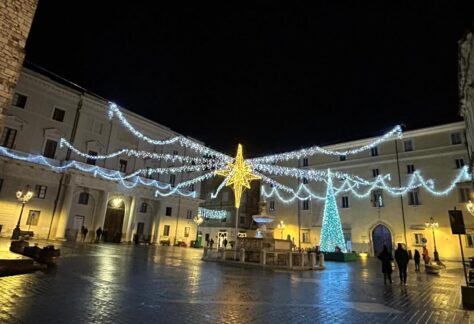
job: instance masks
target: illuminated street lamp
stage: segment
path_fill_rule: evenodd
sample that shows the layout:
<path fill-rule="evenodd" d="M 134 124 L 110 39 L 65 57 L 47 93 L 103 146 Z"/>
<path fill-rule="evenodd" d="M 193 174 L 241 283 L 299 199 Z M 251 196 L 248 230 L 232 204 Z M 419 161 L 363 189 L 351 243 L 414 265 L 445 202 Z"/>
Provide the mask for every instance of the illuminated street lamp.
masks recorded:
<path fill-rule="evenodd" d="M 196 238 L 195 242 L 194 247 L 201 247 L 199 246 L 198 245 L 199 227 L 204 221 L 204 218 L 199 214 L 195 216 L 193 220 L 196 224 L 197 225 L 196 230 Z"/>
<path fill-rule="evenodd" d="M 30 189 L 28 185 L 27 185 L 24 190 L 18 190 L 16 193 L 16 197 L 22 204 L 21 210 L 17 224 L 12 234 L 12 240 L 16 240 L 19 239 L 21 231 L 20 229 L 20 225 L 21 219 L 25 204 L 33 197 L 34 193 Z"/>
<path fill-rule="evenodd" d="M 283 232 L 286 226 L 283 220 L 281 220 L 279 224 L 277 226 L 278 228 L 281 232 L 281 239 L 283 239 Z"/>
<path fill-rule="evenodd" d="M 431 228 L 433 237 L 434 247 L 434 259 L 436 262 L 440 261 L 436 246 L 435 234 L 434 230 L 438 228 L 439 226 L 438 222 L 435 222 L 432 216 L 429 221 L 430 222 L 425 223 L 425 224 L 427 228 Z"/>

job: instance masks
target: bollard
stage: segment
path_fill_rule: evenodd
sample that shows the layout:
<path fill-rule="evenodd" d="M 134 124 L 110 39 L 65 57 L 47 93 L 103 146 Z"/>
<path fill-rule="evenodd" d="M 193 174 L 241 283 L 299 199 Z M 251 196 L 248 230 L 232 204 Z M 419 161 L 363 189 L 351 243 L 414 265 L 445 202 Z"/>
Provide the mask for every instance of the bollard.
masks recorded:
<path fill-rule="evenodd" d="M 310 254 L 310 267 L 313 269 L 317 268 L 316 267 L 316 253 L 312 252 Z"/>
<path fill-rule="evenodd" d="M 260 255 L 260 262 L 262 265 L 266 265 L 266 253 L 265 249 L 262 249 Z"/>
<path fill-rule="evenodd" d="M 243 247 L 241 250 L 240 258 L 240 262 L 243 263 L 245 262 L 245 250 Z"/>
<path fill-rule="evenodd" d="M 290 252 L 292 251 L 288 252 L 288 266 L 291 270 L 293 263 L 292 256 L 292 252 Z"/>
<path fill-rule="evenodd" d="M 324 260 L 324 254 L 322 253 L 320 253 L 319 258 L 319 264 L 318 269 L 323 270 L 321 269 L 325 269 Z"/>
<path fill-rule="evenodd" d="M 208 247 L 204 247 L 203 251 L 203 255 L 202 259 L 207 259 L 208 255 Z"/>

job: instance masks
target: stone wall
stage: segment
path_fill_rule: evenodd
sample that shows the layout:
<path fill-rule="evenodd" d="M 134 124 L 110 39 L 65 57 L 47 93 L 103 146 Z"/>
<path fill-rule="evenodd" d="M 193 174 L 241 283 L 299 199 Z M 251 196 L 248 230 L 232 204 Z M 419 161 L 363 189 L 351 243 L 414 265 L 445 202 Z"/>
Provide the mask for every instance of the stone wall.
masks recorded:
<path fill-rule="evenodd" d="M 0 100 L 0 116 L 4 109 L 11 101 L 13 94 L 13 90 L 18 80 L 25 56 L 25 46 L 36 9 L 39 0 L 2 0 L 0 7 Z"/>

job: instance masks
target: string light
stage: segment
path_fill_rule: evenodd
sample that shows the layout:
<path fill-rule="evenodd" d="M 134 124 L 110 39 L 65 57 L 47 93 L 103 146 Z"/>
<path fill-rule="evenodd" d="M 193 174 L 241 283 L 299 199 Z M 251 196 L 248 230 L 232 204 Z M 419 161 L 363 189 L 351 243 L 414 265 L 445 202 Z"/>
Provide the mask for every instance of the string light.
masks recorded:
<path fill-rule="evenodd" d="M 316 154 L 320 154 L 336 156 L 346 156 L 358 154 L 371 149 L 390 139 L 394 136 L 402 137 L 402 130 L 400 126 L 395 126 L 392 130 L 385 134 L 381 137 L 364 146 L 354 149 L 343 151 L 334 151 L 323 148 L 319 146 L 315 146 L 308 148 L 296 151 L 291 152 L 272 155 L 251 159 L 250 158 L 249 163 L 265 163 L 265 164 L 304 158 L 310 157 Z"/>
<path fill-rule="evenodd" d="M 206 147 L 194 141 L 188 139 L 182 136 L 177 136 L 167 140 L 156 140 L 149 137 L 145 135 L 139 131 L 131 125 L 123 114 L 119 109 L 115 103 L 109 102 L 108 115 L 111 120 L 115 115 L 124 126 L 134 135 L 138 138 L 144 141 L 154 145 L 161 145 L 180 144 L 181 146 L 189 148 L 203 155 L 214 156 L 219 159 L 227 162 L 228 161 L 232 160 L 232 158 L 226 155 L 219 152 Z"/>
<path fill-rule="evenodd" d="M 227 218 L 228 212 L 225 210 L 213 210 L 200 207 L 198 209 L 198 214 L 202 216 L 207 219 L 216 219 L 220 220 L 225 219 Z"/>
<path fill-rule="evenodd" d="M 328 169 L 327 188 L 322 224 L 320 242 L 320 250 L 324 252 L 335 252 L 337 246 L 340 248 L 341 252 L 345 253 L 347 252 L 341 223 L 339 215 L 332 182 L 332 178 Z"/>

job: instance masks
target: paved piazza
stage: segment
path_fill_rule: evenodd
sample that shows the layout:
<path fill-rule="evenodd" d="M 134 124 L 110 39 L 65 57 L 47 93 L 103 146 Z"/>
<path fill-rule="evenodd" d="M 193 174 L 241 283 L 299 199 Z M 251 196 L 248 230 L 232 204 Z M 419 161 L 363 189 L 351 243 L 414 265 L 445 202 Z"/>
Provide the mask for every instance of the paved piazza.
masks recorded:
<path fill-rule="evenodd" d="M 412 263 L 409 269 L 408 283 L 406 287 L 399 286 L 396 276 L 392 286 L 384 286 L 379 261 L 372 258 L 355 263 L 340 263 L 328 262 L 326 271 L 299 272 L 254 268 L 246 268 L 201 261 L 202 250 L 175 247 L 65 243 L 61 246 L 63 255 L 57 268 L 50 271 L 0 278 L 0 323 L 199 323 L 204 322 L 223 323 L 358 323 L 365 321 L 384 323 L 468 323 L 474 320 L 474 312 L 463 311 L 460 305 L 460 284 L 463 278 L 461 269 L 450 263 L 450 268 L 437 278 L 423 273 L 415 274 Z M 7 244 L 7 240 L 0 240 L 3 247 Z"/>

